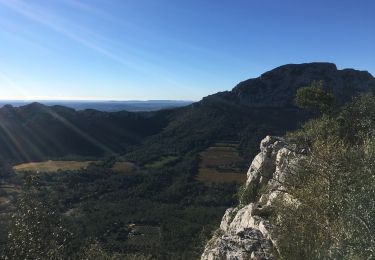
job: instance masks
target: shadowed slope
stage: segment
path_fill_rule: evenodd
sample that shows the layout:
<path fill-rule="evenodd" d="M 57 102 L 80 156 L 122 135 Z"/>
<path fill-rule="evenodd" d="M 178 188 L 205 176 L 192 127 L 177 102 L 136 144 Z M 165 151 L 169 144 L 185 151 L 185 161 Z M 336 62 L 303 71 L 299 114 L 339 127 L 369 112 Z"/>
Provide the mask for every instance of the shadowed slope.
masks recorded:
<path fill-rule="evenodd" d="M 45 106 L 37 103 L 15 108 L 8 105 L 0 109 L 0 154 L 14 160 L 25 161 L 42 159 L 46 157 L 65 156 L 71 154 L 76 155 L 95 156 L 107 154 L 125 153 L 134 149 L 134 153 L 128 155 L 129 159 L 142 163 L 148 162 L 164 155 L 182 155 L 188 152 L 196 153 L 203 150 L 216 141 L 225 139 L 239 141 L 242 153 L 248 159 L 256 149 L 260 138 L 267 134 L 278 135 L 284 134 L 288 130 L 293 130 L 302 122 L 314 115 L 311 111 L 302 111 L 293 105 L 293 98 L 298 88 L 308 85 L 317 80 L 324 80 L 325 88 L 335 95 L 339 105 L 348 101 L 357 94 L 375 88 L 375 80 L 369 72 L 350 69 L 338 70 L 333 63 L 308 63 L 304 64 L 292 64 L 281 66 L 263 74 L 259 77 L 241 82 L 232 90 L 208 96 L 197 102 L 185 107 L 148 113 L 115 112 L 111 113 L 92 110 L 77 111 L 61 106 Z"/>
<path fill-rule="evenodd" d="M 158 132 L 166 123 L 164 115 L 168 112 L 152 113 L 139 113 L 119 112 L 109 113 L 92 110 L 76 111 L 72 109 L 60 106 L 54 106 L 50 107 L 36 103 L 16 108 L 8 105 L 0 109 L 0 151 L 1 155 L 10 159 L 18 161 L 25 161 L 40 160 L 52 157 L 71 155 L 98 156 L 106 154 L 113 154 L 126 151 L 132 145 L 139 143 L 144 137 Z"/>
<path fill-rule="evenodd" d="M 242 155 L 249 160 L 257 150 L 258 143 L 264 135 L 283 135 L 287 131 L 296 129 L 301 123 L 315 115 L 312 111 L 302 110 L 293 105 L 293 100 L 297 89 L 309 85 L 314 81 L 323 80 L 325 88 L 336 96 L 338 105 L 345 103 L 360 93 L 375 88 L 375 80 L 369 72 L 350 69 L 338 70 L 333 63 L 307 63 L 305 64 L 292 64 L 281 66 L 263 74 L 257 78 L 247 80 L 240 83 L 230 91 L 221 92 L 205 97 L 199 102 L 183 108 L 175 109 L 171 115 L 172 119 L 170 124 L 160 133 L 147 139 L 144 145 L 133 154 L 131 158 L 143 159 L 154 158 L 163 154 L 183 154 L 187 152 L 202 151 L 215 141 L 224 139 L 240 141 L 240 147 Z"/>

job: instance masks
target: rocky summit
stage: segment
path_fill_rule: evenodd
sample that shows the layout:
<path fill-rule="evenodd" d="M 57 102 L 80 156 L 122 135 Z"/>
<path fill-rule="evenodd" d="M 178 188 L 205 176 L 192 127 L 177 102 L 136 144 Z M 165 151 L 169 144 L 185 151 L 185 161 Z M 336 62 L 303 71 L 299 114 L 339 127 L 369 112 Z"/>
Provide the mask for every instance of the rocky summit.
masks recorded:
<path fill-rule="evenodd" d="M 241 196 L 239 205 L 235 208 L 231 208 L 227 209 L 223 217 L 219 228 L 211 239 L 207 244 L 200 260 L 218 260 L 269 259 L 274 259 L 277 255 L 277 232 L 274 226 L 270 223 L 269 216 L 276 198 L 282 199 L 290 203 L 298 204 L 298 202 L 283 192 L 282 184 L 285 176 L 298 166 L 298 161 L 304 158 L 303 151 L 296 151 L 294 147 L 285 142 L 283 138 L 271 136 L 268 136 L 261 141 L 260 148 L 260 152 L 254 159 L 247 173 L 247 181 L 245 187 Z"/>
<path fill-rule="evenodd" d="M 304 86 L 310 85 L 312 81 L 323 81 L 325 88 L 335 96 L 339 104 L 343 104 L 359 93 L 363 92 L 375 87 L 375 79 L 369 72 L 350 69 L 345 69 L 339 70 L 334 63 L 320 62 L 311 62 L 313 63 L 293 64 L 287 64 L 264 73 L 261 76 L 243 81 L 238 84 L 230 91 L 223 92 L 207 97 L 210 99 L 216 99 L 219 97 L 228 101 L 232 101 L 238 104 L 254 107 L 288 107 L 293 106 L 293 99 L 297 89 Z"/>

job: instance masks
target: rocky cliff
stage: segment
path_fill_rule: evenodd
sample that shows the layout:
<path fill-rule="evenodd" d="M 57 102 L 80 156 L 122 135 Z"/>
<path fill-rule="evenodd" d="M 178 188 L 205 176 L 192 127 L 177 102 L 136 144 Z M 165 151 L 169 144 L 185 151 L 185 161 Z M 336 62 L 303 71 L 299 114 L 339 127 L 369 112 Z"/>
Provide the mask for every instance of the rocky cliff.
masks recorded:
<path fill-rule="evenodd" d="M 285 140 L 279 137 L 268 136 L 261 141 L 260 148 L 260 152 L 254 159 L 247 173 L 247 181 L 241 195 L 239 205 L 235 208 L 231 208 L 227 209 L 223 217 L 219 228 L 211 239 L 207 244 L 200 260 L 232 259 L 230 260 L 255 259 L 275 259 L 277 256 L 277 230 L 270 222 L 269 218 L 276 198 L 282 199 L 292 203 L 299 203 L 295 201 L 284 192 L 282 184 L 286 176 L 292 169 L 298 165 L 297 162 L 303 158 L 303 151 L 296 152 L 293 146 L 286 143 Z"/>
<path fill-rule="evenodd" d="M 274 107 L 294 107 L 293 99 L 298 88 L 309 85 L 314 81 L 323 81 L 325 89 L 334 94 L 338 105 L 348 102 L 355 96 L 362 92 L 375 88 L 375 79 L 369 72 L 350 69 L 338 69 L 335 64 L 326 62 L 311 62 L 313 63 L 293 64 L 287 64 L 264 73 L 258 77 L 246 80 L 239 83 L 230 91 L 221 92 L 207 97 L 203 101 L 216 100 L 221 99 L 230 102 L 254 108 Z"/>

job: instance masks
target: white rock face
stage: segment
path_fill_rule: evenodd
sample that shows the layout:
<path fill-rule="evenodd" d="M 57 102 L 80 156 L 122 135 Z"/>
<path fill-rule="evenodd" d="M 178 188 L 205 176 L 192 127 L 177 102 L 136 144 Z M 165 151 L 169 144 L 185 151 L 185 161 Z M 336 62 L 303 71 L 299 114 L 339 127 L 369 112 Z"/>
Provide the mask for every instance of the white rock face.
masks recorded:
<path fill-rule="evenodd" d="M 256 217 L 251 215 L 254 205 L 255 204 L 250 203 L 250 204 L 240 209 L 235 216 L 229 226 L 228 232 L 235 235 L 236 234 L 242 231 L 243 229 L 248 228 L 252 228 L 256 227 L 259 222 Z"/>
<path fill-rule="evenodd" d="M 229 231 L 229 226 L 232 221 L 232 216 L 235 216 L 236 212 L 237 214 L 237 209 L 235 208 L 230 208 L 228 209 L 227 209 L 223 217 L 220 225 L 220 229 L 226 232 Z"/>
<path fill-rule="evenodd" d="M 218 260 L 275 259 L 274 252 L 277 252 L 277 237 L 276 239 L 274 228 L 267 218 L 272 211 L 272 205 L 274 200 L 281 196 L 292 203 L 298 203 L 280 191 L 288 173 L 297 167 L 298 161 L 301 157 L 293 151 L 283 139 L 279 137 L 268 136 L 261 141 L 260 148 L 260 152 L 254 159 L 247 173 L 247 179 L 245 193 L 254 188 L 257 196 L 250 201 L 241 201 L 244 205 L 233 208 L 227 209 L 224 215 L 219 229 L 209 242 L 208 242 L 202 255 L 200 260 Z M 262 194 L 258 194 L 261 188 L 267 191 Z"/>

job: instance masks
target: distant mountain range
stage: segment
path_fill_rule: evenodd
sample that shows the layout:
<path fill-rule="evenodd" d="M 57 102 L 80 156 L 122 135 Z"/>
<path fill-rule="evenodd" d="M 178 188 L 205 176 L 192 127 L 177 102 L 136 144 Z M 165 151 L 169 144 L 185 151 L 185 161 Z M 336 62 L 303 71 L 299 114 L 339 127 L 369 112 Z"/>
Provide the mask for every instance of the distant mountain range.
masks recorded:
<path fill-rule="evenodd" d="M 239 141 L 241 150 L 245 158 L 251 158 L 257 150 L 260 139 L 267 135 L 283 135 L 287 131 L 296 129 L 302 122 L 314 116 L 313 112 L 299 109 L 293 105 L 293 98 L 297 89 L 307 85 L 316 80 L 324 80 L 325 88 L 334 94 L 341 105 L 359 93 L 372 89 L 375 85 L 374 77 L 369 72 L 350 69 L 338 70 L 333 63 L 307 63 L 305 64 L 293 64 L 281 66 L 263 74 L 259 78 L 250 79 L 240 83 L 230 91 L 221 92 L 204 98 L 200 101 L 191 104 L 179 103 L 182 107 L 152 112 L 102 112 L 92 109 L 79 111 L 59 105 L 50 106 L 34 103 L 18 107 L 7 105 L 0 109 L 0 155 L 19 161 L 28 161 L 56 156 L 75 155 L 101 155 L 113 153 L 127 154 L 129 159 L 144 162 L 165 155 L 173 154 L 181 156 L 189 152 L 195 153 L 204 149 L 217 140 L 232 140 Z M 154 108 L 163 105 L 177 106 L 174 101 L 152 101 L 144 103 L 134 102 L 133 106 Z M 117 105 L 116 101 L 107 103 Z"/>
<path fill-rule="evenodd" d="M 108 112 L 127 111 L 132 112 L 136 112 L 157 111 L 157 110 L 173 108 L 184 106 L 191 104 L 194 101 L 176 100 L 152 100 L 140 101 L 136 100 L 122 101 L 100 101 L 82 100 L 84 101 L 76 100 L 13 100 L 0 100 L 0 107 L 9 104 L 16 107 L 23 106 L 31 103 L 36 102 L 46 105 L 51 106 L 57 105 L 64 106 L 77 110 L 94 109 L 100 111 Z"/>

